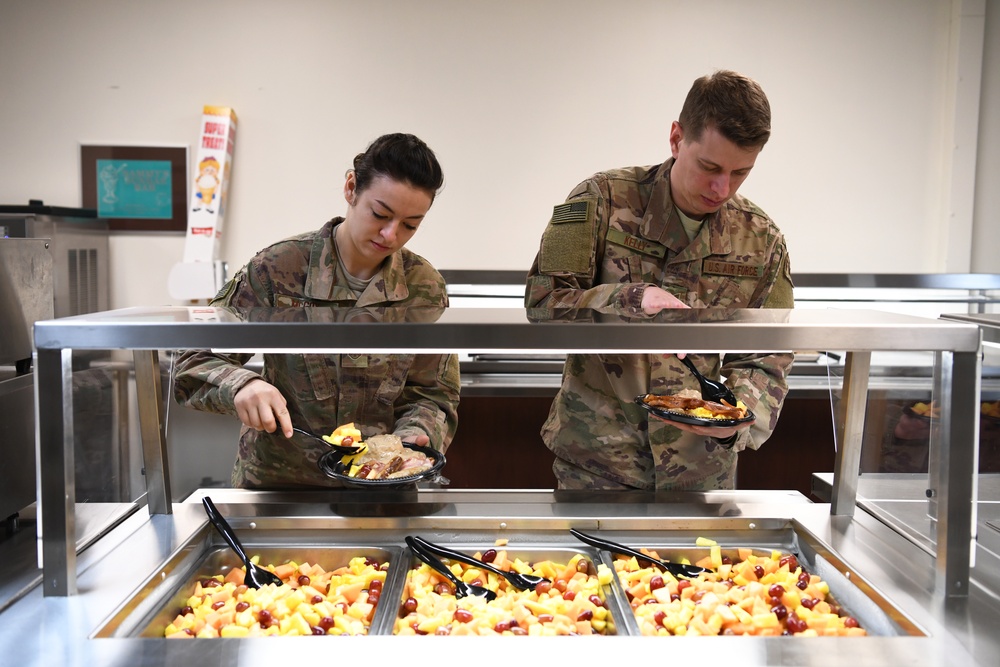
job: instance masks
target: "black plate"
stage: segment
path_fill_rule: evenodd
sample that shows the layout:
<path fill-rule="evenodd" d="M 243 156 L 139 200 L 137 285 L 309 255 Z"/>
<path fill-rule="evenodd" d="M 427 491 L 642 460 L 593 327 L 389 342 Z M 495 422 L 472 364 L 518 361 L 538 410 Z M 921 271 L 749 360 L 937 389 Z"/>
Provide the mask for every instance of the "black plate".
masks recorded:
<path fill-rule="evenodd" d="M 939 417 L 928 414 L 922 414 L 915 411 L 914 408 L 917 402 L 914 402 L 904 407 L 903 412 L 910 417 L 919 420 L 929 422 L 934 421 Z M 932 404 L 932 401 L 922 401 L 926 404 Z"/>
<path fill-rule="evenodd" d="M 641 407 L 645 409 L 652 414 L 662 419 L 690 425 L 713 427 L 731 427 L 755 420 L 755 415 L 748 409 L 746 416 L 740 419 L 712 419 L 693 416 L 685 413 L 676 412 L 648 405 L 644 400 L 645 394 L 636 397 L 635 402 Z"/>
<path fill-rule="evenodd" d="M 403 443 L 404 447 L 424 453 L 433 460 L 433 465 L 428 469 L 415 475 L 385 479 L 360 479 L 351 477 L 343 472 L 345 468 L 341 462 L 343 455 L 333 451 L 323 454 L 318 461 L 318 468 L 329 477 L 342 482 L 346 485 L 360 487 L 391 487 L 408 485 L 422 480 L 435 478 L 446 463 L 445 455 L 429 447 L 424 447 L 408 443 Z"/>

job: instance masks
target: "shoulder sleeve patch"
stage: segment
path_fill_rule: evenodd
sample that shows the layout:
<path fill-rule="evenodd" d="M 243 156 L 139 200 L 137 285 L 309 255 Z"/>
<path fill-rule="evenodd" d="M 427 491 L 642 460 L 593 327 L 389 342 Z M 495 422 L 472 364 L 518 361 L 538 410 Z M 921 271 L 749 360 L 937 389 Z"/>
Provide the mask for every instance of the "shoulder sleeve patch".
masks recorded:
<path fill-rule="evenodd" d="M 595 239 L 596 241 L 595 227 L 597 203 L 596 197 L 586 197 L 572 200 L 554 207 L 552 217 L 543 235 L 539 256 L 539 271 L 543 273 L 565 273 L 582 274 L 589 273 L 593 263 Z"/>
<path fill-rule="evenodd" d="M 754 215 L 767 219 L 770 217 L 759 207 L 750 200 L 744 197 L 742 200 L 742 209 Z"/>
<path fill-rule="evenodd" d="M 214 306 L 228 306 L 236 289 L 237 280 L 241 277 L 242 269 L 239 273 L 222 286 L 216 296 L 211 300 L 209 305 Z"/>

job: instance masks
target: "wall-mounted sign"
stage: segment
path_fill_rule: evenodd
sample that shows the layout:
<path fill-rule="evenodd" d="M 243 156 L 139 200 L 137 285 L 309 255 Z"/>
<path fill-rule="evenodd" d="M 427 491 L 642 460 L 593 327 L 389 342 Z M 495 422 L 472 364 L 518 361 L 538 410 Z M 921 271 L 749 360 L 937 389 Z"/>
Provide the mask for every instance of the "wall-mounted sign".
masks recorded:
<path fill-rule="evenodd" d="M 187 227 L 187 147 L 158 147 L 81 145 L 81 164 L 83 207 L 96 210 L 99 217 L 107 219 L 111 230 L 185 231 Z"/>

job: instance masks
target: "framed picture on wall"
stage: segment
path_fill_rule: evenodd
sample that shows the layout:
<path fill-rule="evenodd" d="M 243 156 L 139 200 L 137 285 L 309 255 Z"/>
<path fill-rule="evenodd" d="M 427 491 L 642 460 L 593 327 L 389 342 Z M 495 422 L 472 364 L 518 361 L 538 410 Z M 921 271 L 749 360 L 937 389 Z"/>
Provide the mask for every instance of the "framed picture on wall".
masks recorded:
<path fill-rule="evenodd" d="M 187 227 L 187 176 L 188 146 L 165 146 L 157 147 L 96 145 L 82 144 L 81 152 L 82 207 L 97 210 L 98 217 L 108 219 L 110 230 L 145 231 L 168 231 L 185 232 Z"/>

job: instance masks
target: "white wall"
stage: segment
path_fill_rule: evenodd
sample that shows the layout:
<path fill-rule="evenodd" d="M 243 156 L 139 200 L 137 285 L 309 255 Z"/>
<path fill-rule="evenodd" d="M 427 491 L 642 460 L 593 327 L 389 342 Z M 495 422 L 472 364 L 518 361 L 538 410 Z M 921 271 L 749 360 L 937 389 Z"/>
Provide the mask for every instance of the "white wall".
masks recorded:
<path fill-rule="evenodd" d="M 982 111 L 998 117 L 998 0 L 620 0 L 532 1 L 426 0 L 422 2 L 325 0 L 173 2 L 122 0 L 82 2 L 0 0 L 0 204 L 25 203 L 30 197 L 61 206 L 80 206 L 79 143 L 190 145 L 192 172 L 203 104 L 232 106 L 240 116 L 234 170 L 221 253 L 232 271 L 269 242 L 316 227 L 345 209 L 340 185 L 353 156 L 384 131 L 411 131 L 437 151 L 446 173 L 446 187 L 410 247 L 443 269 L 528 269 L 551 209 L 578 182 L 600 168 L 661 162 L 668 154 L 666 134 L 693 79 L 716 68 L 738 69 L 759 80 L 773 103 L 773 136 L 742 192 L 768 211 L 787 235 L 796 272 L 998 272 L 997 233 L 981 209 L 996 209 L 1000 122 L 986 116 L 978 123 L 978 175 L 974 147 L 956 158 L 950 145 L 977 114 L 956 107 L 955 79 L 983 77 Z M 112 239 L 112 307 L 171 304 L 165 277 L 184 249 L 180 233 L 115 233 Z M 985 61 L 954 58 L 982 41 L 983 14 L 988 13 Z M 953 14 L 971 18 L 971 26 L 956 45 Z M 955 186 L 956 176 L 979 185 L 974 195 Z"/>
<path fill-rule="evenodd" d="M 1000 189 L 997 185 L 1000 181 L 1000 0 L 987 0 L 981 103 L 980 111 L 978 163 L 976 173 L 975 205 L 976 217 L 972 249 L 972 271 L 988 273 L 1000 273 Z"/>

